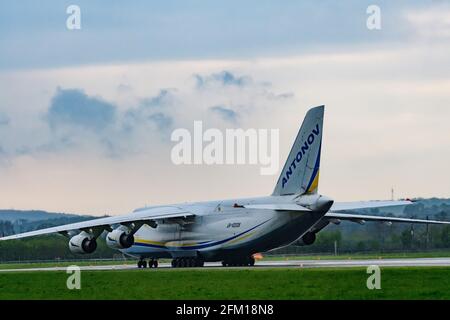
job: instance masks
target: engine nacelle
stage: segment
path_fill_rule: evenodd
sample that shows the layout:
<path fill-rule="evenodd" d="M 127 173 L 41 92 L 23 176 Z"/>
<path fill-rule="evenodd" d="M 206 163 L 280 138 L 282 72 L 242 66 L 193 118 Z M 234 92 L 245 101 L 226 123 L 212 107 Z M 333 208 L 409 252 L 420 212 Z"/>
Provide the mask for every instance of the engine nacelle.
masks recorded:
<path fill-rule="evenodd" d="M 71 252 L 81 254 L 87 254 L 92 253 L 96 250 L 97 246 L 97 244 L 96 239 L 85 232 L 81 232 L 81 233 L 77 235 L 72 237 L 69 242 L 69 248 Z"/>
<path fill-rule="evenodd" d="M 134 243 L 134 236 L 125 230 L 119 228 L 109 232 L 106 236 L 106 242 L 109 247 L 115 249 L 125 249 L 131 247 Z"/>
<path fill-rule="evenodd" d="M 304 246 L 311 245 L 315 242 L 316 238 L 316 234 L 313 232 L 308 232 L 305 234 L 298 240 L 293 244 L 296 246 Z"/>

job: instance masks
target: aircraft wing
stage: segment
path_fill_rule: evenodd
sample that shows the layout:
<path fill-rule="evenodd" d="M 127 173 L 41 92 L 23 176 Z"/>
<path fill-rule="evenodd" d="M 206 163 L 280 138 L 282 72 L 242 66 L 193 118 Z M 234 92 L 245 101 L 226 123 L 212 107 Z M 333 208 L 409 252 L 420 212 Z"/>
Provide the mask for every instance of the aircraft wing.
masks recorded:
<path fill-rule="evenodd" d="M 403 206 L 413 204 L 413 202 L 408 200 L 403 201 L 370 201 L 348 202 L 334 202 L 329 212 L 344 212 L 365 209 L 386 207 Z M 296 203 L 274 203 L 272 204 L 254 204 L 244 205 L 243 207 L 250 209 L 254 209 L 284 211 L 305 212 L 309 212 L 313 210 L 307 208 Z"/>
<path fill-rule="evenodd" d="M 389 207 L 400 206 L 404 206 L 413 204 L 413 202 L 408 200 L 402 201 L 367 201 L 345 202 L 334 202 L 333 206 L 330 208 L 330 212 L 339 212 L 352 210 L 376 208 Z"/>
<path fill-rule="evenodd" d="M 335 220 L 333 222 L 338 222 L 344 220 L 355 222 L 362 224 L 366 221 L 374 221 L 392 223 L 392 222 L 407 223 L 432 224 L 450 224 L 450 222 L 433 220 L 416 219 L 370 215 L 347 213 L 350 211 L 356 211 L 364 209 L 370 209 L 386 207 L 404 206 L 413 204 L 413 202 L 408 200 L 402 201 L 371 201 L 349 202 L 335 202 L 332 206 L 329 211 L 324 217 L 325 221 Z M 266 204 L 244 205 L 245 208 L 254 209 L 260 209 L 298 212 L 311 212 L 311 210 L 307 208 L 294 203 L 288 203 L 286 204 Z"/>
<path fill-rule="evenodd" d="M 402 201 L 371 201 L 349 202 L 335 202 L 328 213 L 323 217 L 329 220 L 339 221 L 343 220 L 355 222 L 362 224 L 366 221 L 374 221 L 390 223 L 394 222 L 405 223 L 434 224 L 450 224 L 450 222 L 446 221 L 429 220 L 394 217 L 359 214 L 350 213 L 363 209 L 370 209 L 386 207 L 404 206 L 413 204 L 413 202 L 408 200 Z"/>
<path fill-rule="evenodd" d="M 165 206 L 163 207 L 154 207 L 139 210 L 127 215 L 101 218 L 77 223 L 68 224 L 60 226 L 47 228 L 8 236 L 0 238 L 0 241 L 5 240 L 9 240 L 54 233 L 66 233 L 73 230 L 100 230 L 101 233 L 104 230 L 110 230 L 112 225 L 120 224 L 139 223 L 150 223 L 167 219 L 186 218 L 195 215 L 181 208 L 170 206 Z"/>
<path fill-rule="evenodd" d="M 366 221 L 391 222 L 411 223 L 428 224 L 446 224 L 450 225 L 450 221 L 443 221 L 431 220 L 417 219 L 403 218 L 382 216 L 378 216 L 358 214 L 338 213 L 329 212 L 323 217 L 325 218 L 337 220 L 345 220 L 355 222 L 362 224 Z"/>

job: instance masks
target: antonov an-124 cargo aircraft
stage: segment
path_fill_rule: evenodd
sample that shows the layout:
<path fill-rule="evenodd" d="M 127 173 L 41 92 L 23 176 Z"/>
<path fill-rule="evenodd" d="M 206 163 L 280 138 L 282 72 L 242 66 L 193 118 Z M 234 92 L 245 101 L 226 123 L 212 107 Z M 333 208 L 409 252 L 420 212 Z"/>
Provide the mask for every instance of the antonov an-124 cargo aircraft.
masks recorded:
<path fill-rule="evenodd" d="M 308 111 L 275 187 L 271 195 L 263 197 L 156 206 L 138 209 L 127 215 L 102 218 L 3 237 L 0 240 L 8 240 L 54 233 L 59 233 L 69 238 L 69 248 L 73 253 L 88 254 L 96 250 L 98 237 L 105 231 L 107 245 L 127 255 L 139 258 L 138 267 L 147 267 L 147 259 L 149 267 L 157 267 L 159 258 L 172 258 L 172 267 L 200 267 L 207 261 L 222 261 L 223 266 L 252 266 L 255 262 L 253 257 L 255 253 L 265 252 L 291 244 L 310 245 L 314 243 L 317 233 L 331 223 L 338 224 L 343 220 L 361 223 L 368 221 L 394 223 L 450 224 L 450 222 L 378 216 L 362 214 L 360 209 L 410 205 L 412 201 L 378 201 L 337 203 L 328 197 L 318 193 L 324 113 L 324 106 L 318 106 Z"/>

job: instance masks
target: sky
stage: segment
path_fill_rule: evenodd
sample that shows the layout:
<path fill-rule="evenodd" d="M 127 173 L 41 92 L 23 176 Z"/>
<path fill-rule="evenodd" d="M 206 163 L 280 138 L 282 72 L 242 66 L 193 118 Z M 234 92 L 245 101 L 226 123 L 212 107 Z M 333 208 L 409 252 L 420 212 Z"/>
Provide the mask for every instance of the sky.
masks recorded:
<path fill-rule="evenodd" d="M 0 5 L 0 208 L 31 209 L 101 215 L 126 213 L 141 206 L 240 197 L 270 195 L 306 112 L 312 106 L 326 105 L 319 192 L 338 200 L 390 199 L 393 186 L 396 198 L 417 197 L 450 197 L 450 128 L 450 3 L 446 1 L 209 1 L 4 1 Z M 261 175 L 258 165 L 175 165 L 170 157 L 174 142 L 169 138 L 176 128 L 192 129 L 195 120 L 201 120 L 206 128 L 280 129 L 279 170 L 275 175 Z M 81 29 L 69 30 L 66 25 L 68 7 L 75 4 L 80 7 Z M 370 4 L 380 7 L 381 29 L 369 30 L 366 24 Z"/>

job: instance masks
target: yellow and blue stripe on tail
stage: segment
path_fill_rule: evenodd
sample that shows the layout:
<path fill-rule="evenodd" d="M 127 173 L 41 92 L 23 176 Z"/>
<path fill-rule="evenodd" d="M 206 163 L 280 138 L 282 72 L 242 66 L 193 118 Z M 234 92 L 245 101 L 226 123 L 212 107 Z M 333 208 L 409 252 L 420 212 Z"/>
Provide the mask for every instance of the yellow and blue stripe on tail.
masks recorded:
<path fill-rule="evenodd" d="M 304 193 L 317 193 L 319 180 L 320 162 L 323 129 L 324 105 L 310 109 L 307 113 L 295 141 L 287 160 L 284 166 L 273 193 L 273 195 L 306 194 Z"/>

